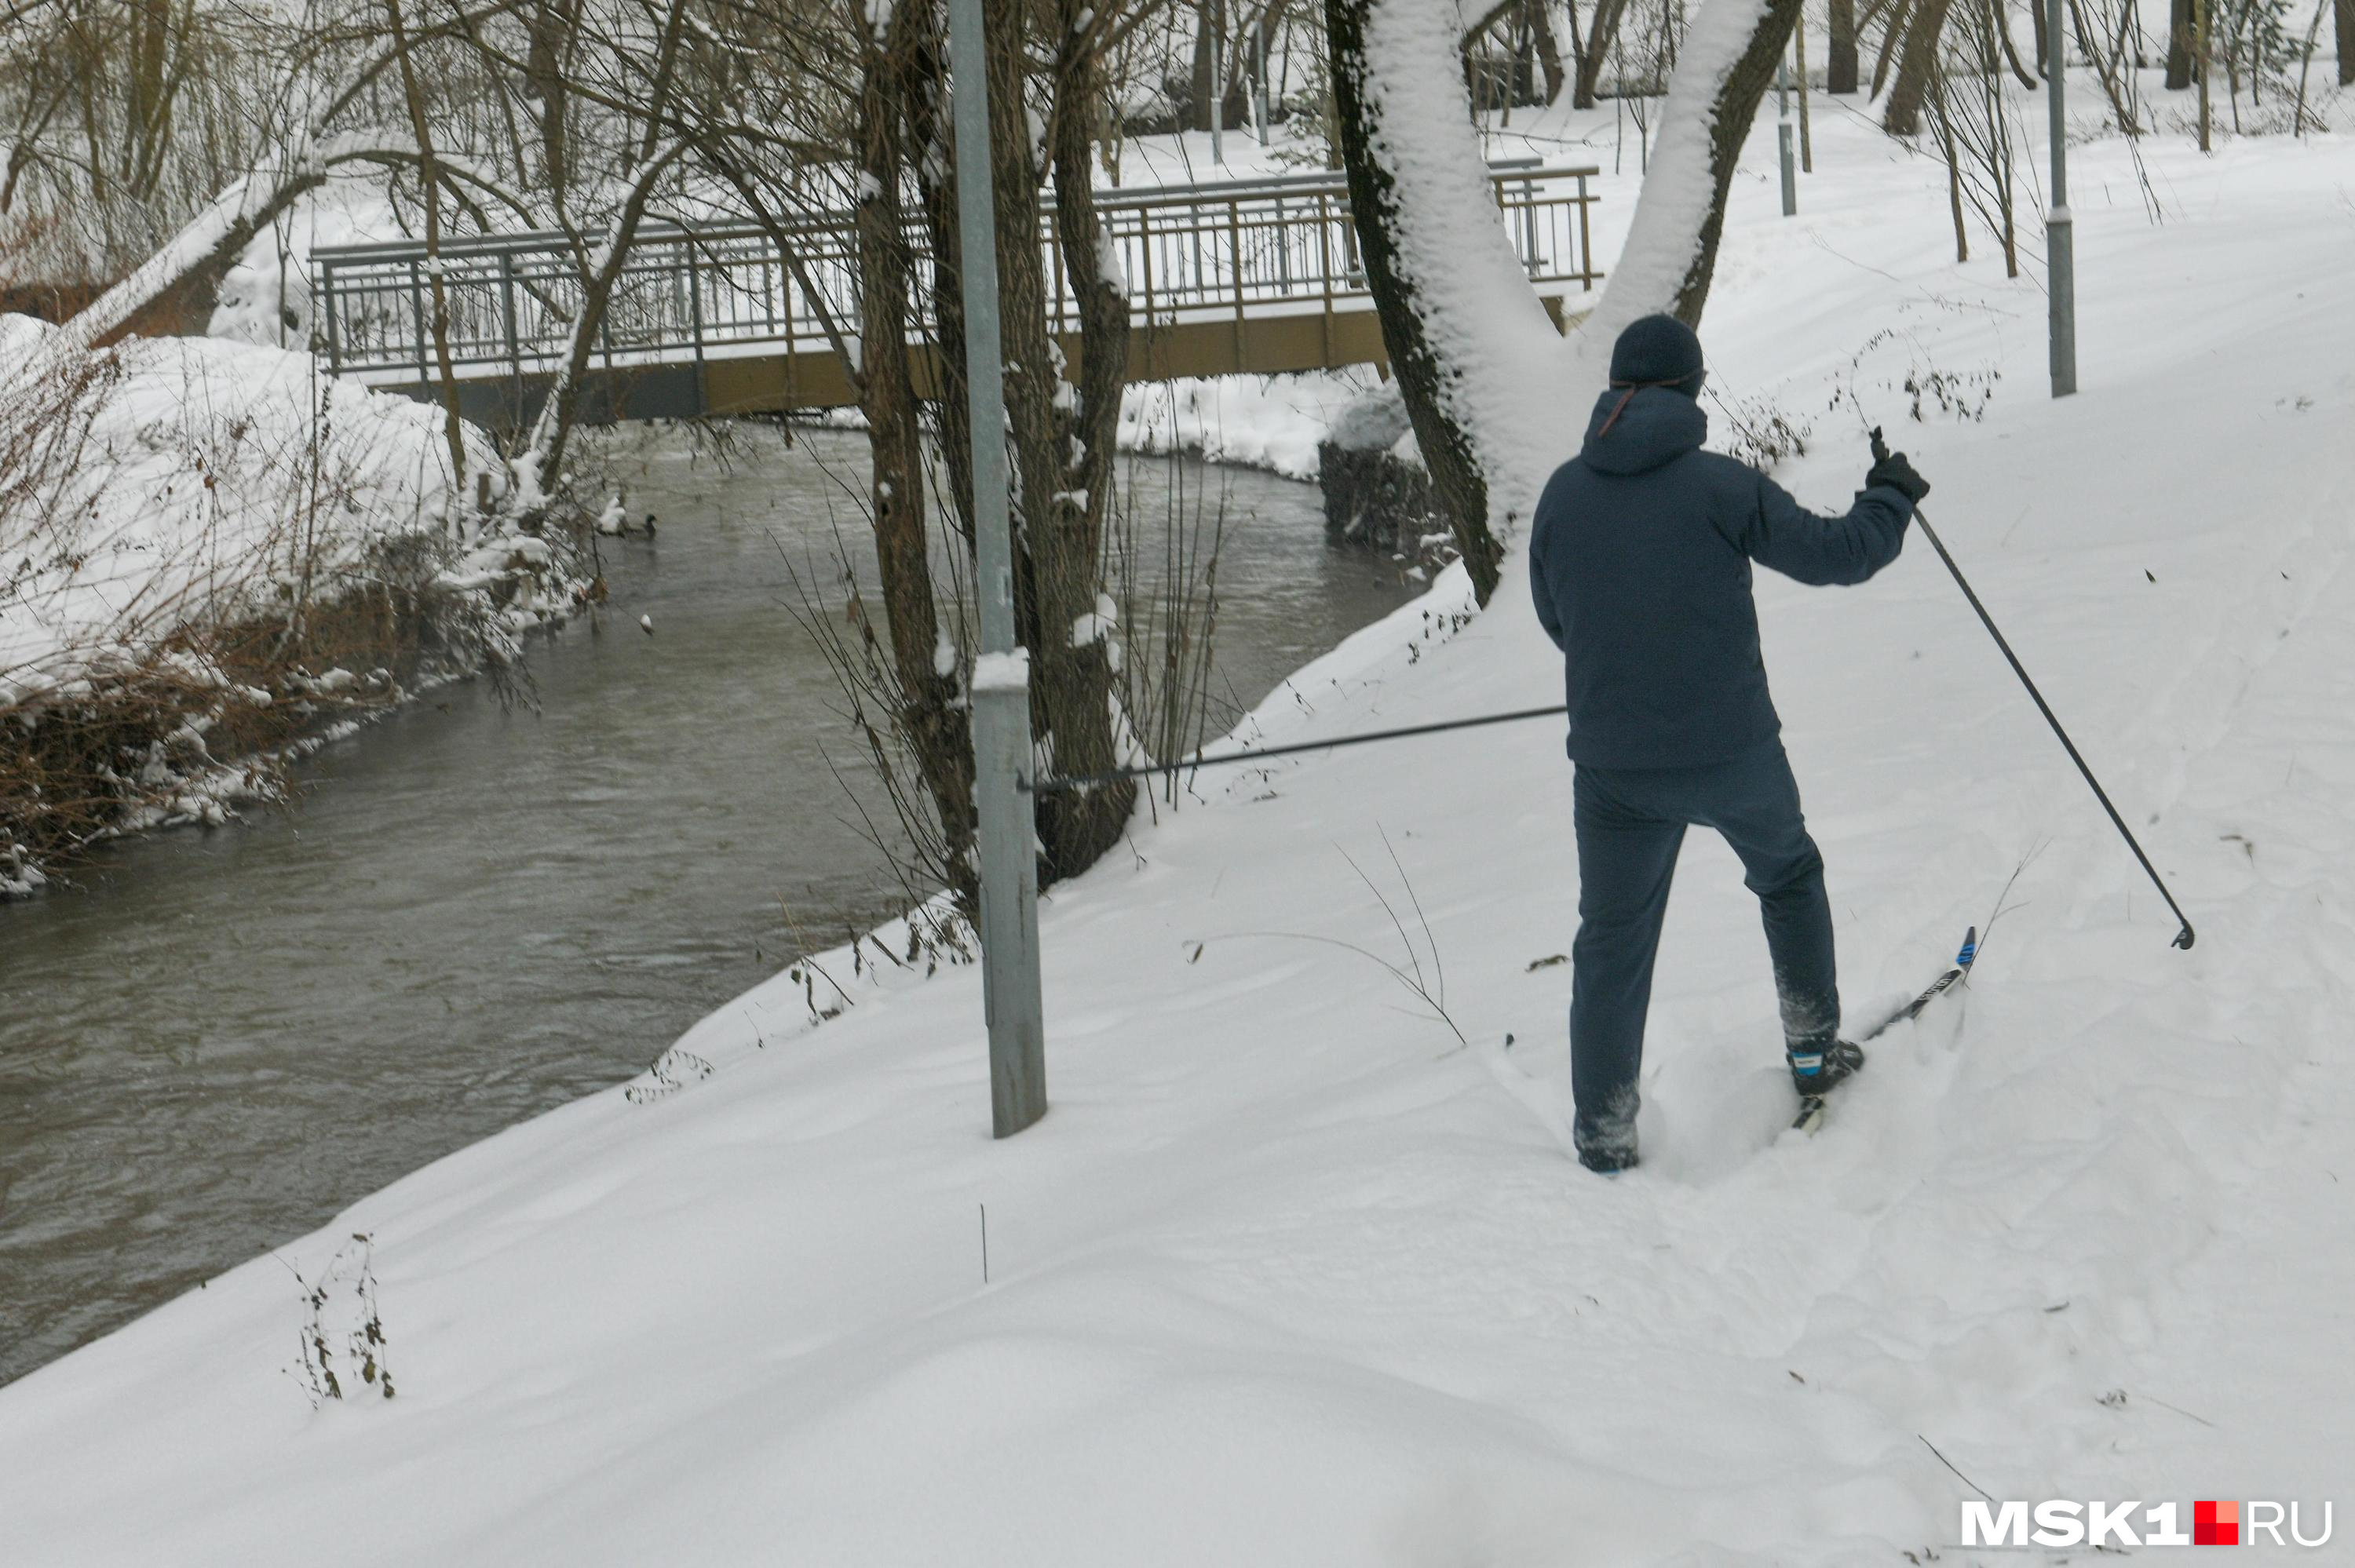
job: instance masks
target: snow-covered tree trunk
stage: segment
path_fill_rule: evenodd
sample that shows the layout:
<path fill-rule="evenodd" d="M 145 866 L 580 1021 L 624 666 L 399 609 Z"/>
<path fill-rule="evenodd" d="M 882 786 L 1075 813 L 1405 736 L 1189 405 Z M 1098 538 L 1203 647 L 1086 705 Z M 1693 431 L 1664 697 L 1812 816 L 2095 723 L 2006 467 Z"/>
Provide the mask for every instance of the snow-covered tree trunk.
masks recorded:
<path fill-rule="evenodd" d="M 1662 311 L 1698 325 L 1708 292 L 1735 163 L 1798 13 L 1801 0 L 1710 0 L 1690 25 L 1660 120 L 1660 135 L 1625 245 L 1596 310 L 1567 343 L 1557 336 L 1513 249 L 1489 186 L 1455 47 L 1458 21 L 1449 0 L 1326 0 L 1339 136 L 1366 273 L 1424 463 L 1458 535 L 1476 591 L 1485 602 L 1498 579 L 1503 549 L 1555 463 L 1574 448 L 1586 406 L 1601 387 L 1610 343 L 1629 321 Z"/>
<path fill-rule="evenodd" d="M 1475 369 L 1480 341 L 1553 335 L 1498 223 L 1476 140 L 1465 130 L 1472 112 L 1457 49 L 1460 20 L 1444 0 L 1327 0 L 1336 122 L 1363 265 L 1418 444 L 1479 597 L 1485 601 L 1498 579 L 1502 546 L 1490 518 L 1489 474 L 1506 453 L 1478 450 L 1479 433 L 1494 427 L 1476 404 L 1480 387 L 1518 378 Z"/>

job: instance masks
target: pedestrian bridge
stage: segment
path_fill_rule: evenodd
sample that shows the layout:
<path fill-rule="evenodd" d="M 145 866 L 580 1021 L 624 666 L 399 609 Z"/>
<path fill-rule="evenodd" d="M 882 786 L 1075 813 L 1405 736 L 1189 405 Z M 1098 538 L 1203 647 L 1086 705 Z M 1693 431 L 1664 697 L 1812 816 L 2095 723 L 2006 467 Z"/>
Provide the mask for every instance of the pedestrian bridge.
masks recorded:
<path fill-rule="evenodd" d="M 610 302 L 582 391 L 581 417 L 595 421 L 823 410 L 857 402 L 843 351 L 856 352 L 855 238 L 849 214 L 833 212 L 777 226 L 642 226 Z M 1133 309 L 1128 372 L 1131 381 L 1373 365 L 1387 372 L 1387 355 L 1359 259 L 1344 176 L 1320 173 L 1239 183 L 1101 191 L 1097 197 Z M 432 278 L 438 270 L 447 302 L 449 349 L 464 413 L 491 428 L 512 428 L 535 412 L 568 348 L 581 291 L 571 240 L 557 231 L 448 238 L 436 259 L 414 240 L 318 249 L 312 255 L 321 345 L 333 373 L 422 399 L 437 397 L 439 358 L 431 326 Z M 1490 167 L 1499 221 L 1558 327 L 1582 313 L 1597 280 L 1589 231 L 1592 167 L 1544 168 L 1532 162 Z M 1080 336 L 1050 211 L 1042 238 L 1054 331 L 1076 361 Z M 917 392 L 931 397 L 940 387 L 927 289 L 919 286 L 914 339 Z M 907 232 L 920 280 L 928 274 L 929 241 L 920 222 Z"/>

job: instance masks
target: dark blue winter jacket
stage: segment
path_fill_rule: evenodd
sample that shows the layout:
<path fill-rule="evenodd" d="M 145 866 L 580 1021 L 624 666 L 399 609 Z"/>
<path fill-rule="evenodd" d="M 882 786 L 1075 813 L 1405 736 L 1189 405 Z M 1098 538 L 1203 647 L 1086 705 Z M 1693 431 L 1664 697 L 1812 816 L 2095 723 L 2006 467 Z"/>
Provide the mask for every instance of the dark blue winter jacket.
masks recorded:
<path fill-rule="evenodd" d="M 1694 399 L 1671 387 L 1606 391 L 1595 408 L 1582 452 L 1555 471 L 1536 509 L 1529 556 L 1538 619 L 1565 655 L 1570 758 L 1602 768 L 1690 767 L 1728 760 L 1779 735 L 1780 724 L 1769 694 L 1752 592 L 1752 560 L 1807 584 L 1856 584 L 1868 579 L 1898 556 L 1913 506 L 1895 488 L 1866 488 L 1845 516 L 1821 517 L 1805 510 L 1781 487 L 1735 459 L 1701 450 L 1708 418 Z"/>

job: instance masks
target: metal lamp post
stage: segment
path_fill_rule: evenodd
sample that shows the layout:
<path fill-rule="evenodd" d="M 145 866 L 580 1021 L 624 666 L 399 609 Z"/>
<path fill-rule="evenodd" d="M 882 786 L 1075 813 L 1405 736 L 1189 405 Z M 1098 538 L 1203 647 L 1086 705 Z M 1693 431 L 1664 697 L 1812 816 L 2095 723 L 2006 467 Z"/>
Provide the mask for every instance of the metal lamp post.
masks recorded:
<path fill-rule="evenodd" d="M 1788 217 L 1797 213 L 1796 176 L 1794 157 L 1794 126 L 1791 119 L 1789 82 L 1789 59 L 1787 52 L 1778 63 L 1777 75 L 1778 117 L 1778 143 L 1783 216 Z"/>
<path fill-rule="evenodd" d="M 1204 22 L 1210 34 L 1209 93 L 1209 118 L 1213 162 L 1224 166 L 1223 144 L 1224 51 L 1224 10 L 1221 5 L 1213 7 Z"/>
<path fill-rule="evenodd" d="M 982 663 L 972 691 L 986 1010 L 990 1055 L 994 1137 L 1007 1138 L 1037 1121 L 1047 1111 L 1038 927 L 1033 797 L 1021 788 L 1020 777 L 1032 765 L 1027 666 L 1017 648 L 1008 508 L 1008 480 L 983 0 L 949 0 L 955 156 Z"/>
<path fill-rule="evenodd" d="M 2054 398 L 2073 395 L 2077 389 L 2073 281 L 2073 221 L 2068 204 L 2066 178 L 2066 125 L 2064 103 L 2065 46 L 2062 0 L 2048 0 L 2048 92 L 2051 171 L 2051 204 L 2047 221 L 2051 384 Z"/>

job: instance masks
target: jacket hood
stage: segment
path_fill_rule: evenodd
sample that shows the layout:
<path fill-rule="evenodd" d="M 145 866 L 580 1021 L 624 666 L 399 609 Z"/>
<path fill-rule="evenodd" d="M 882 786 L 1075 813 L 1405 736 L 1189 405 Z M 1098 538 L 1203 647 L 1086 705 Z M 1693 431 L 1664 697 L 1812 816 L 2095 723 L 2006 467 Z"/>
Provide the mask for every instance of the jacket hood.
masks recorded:
<path fill-rule="evenodd" d="M 1581 456 L 1595 471 L 1614 475 L 1646 472 L 1702 446 L 1708 429 L 1707 417 L 1695 399 L 1669 387 L 1639 387 L 1633 390 L 1609 389 L 1600 396 L 1591 417 Z"/>

